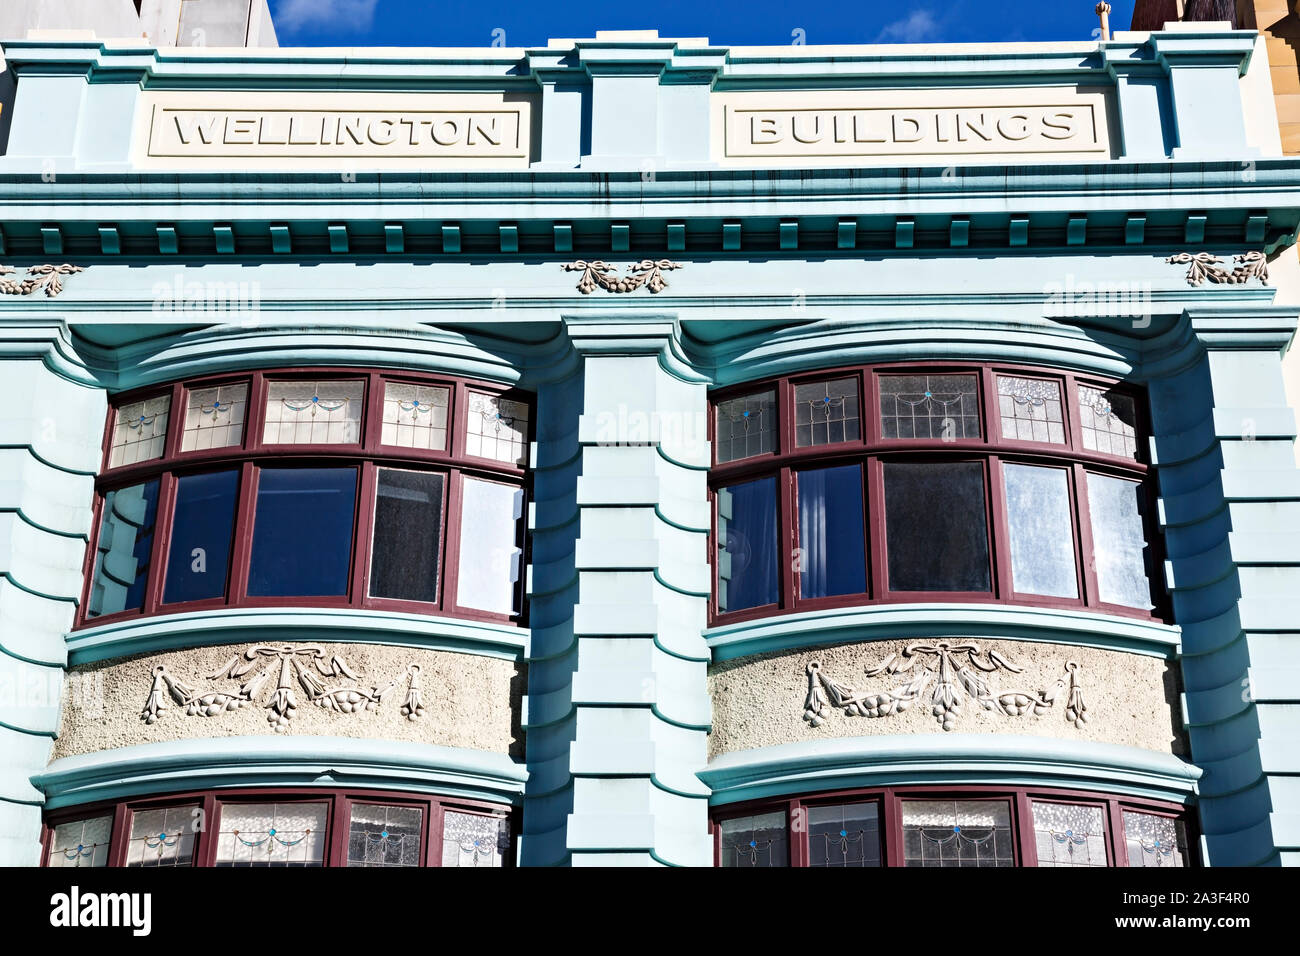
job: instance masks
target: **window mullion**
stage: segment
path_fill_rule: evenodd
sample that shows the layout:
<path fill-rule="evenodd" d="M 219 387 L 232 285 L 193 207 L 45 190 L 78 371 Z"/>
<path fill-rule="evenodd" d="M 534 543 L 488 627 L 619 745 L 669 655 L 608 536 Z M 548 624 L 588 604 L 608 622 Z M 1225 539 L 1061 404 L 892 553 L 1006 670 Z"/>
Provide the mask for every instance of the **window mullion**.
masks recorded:
<path fill-rule="evenodd" d="M 256 467 L 250 462 L 245 462 L 241 469 L 239 497 L 232 550 L 230 579 L 227 590 L 227 602 L 231 604 L 242 602 L 247 596 L 251 547 L 256 500 Z"/>
<path fill-rule="evenodd" d="M 165 585 L 166 561 L 171 532 L 176 494 L 177 480 L 173 472 L 168 471 L 159 476 L 159 487 L 144 598 L 140 612 L 144 615 L 156 614 L 161 605 Z"/>
<path fill-rule="evenodd" d="M 795 504 L 795 493 L 792 470 L 788 465 L 780 469 L 779 492 L 777 498 L 778 518 L 778 558 L 780 562 L 781 592 L 778 607 L 791 610 L 798 603 L 799 575 L 796 568 L 799 543 Z M 783 543 L 786 549 L 783 555 L 780 549 Z"/>
<path fill-rule="evenodd" d="M 1086 469 L 1082 464 L 1077 463 L 1073 466 L 1075 503 L 1085 598 L 1085 605 L 1094 607 L 1100 604 L 1099 589 L 1096 572 L 1095 543 L 1093 539 L 1090 508 L 1088 500 L 1088 485 Z"/>
<path fill-rule="evenodd" d="M 1016 859 L 1017 865 L 1024 867 L 1038 867 L 1037 841 L 1032 809 L 1032 803 L 1026 791 L 1018 791 L 1014 798 L 1017 825 L 1016 834 L 1018 847 Z"/>

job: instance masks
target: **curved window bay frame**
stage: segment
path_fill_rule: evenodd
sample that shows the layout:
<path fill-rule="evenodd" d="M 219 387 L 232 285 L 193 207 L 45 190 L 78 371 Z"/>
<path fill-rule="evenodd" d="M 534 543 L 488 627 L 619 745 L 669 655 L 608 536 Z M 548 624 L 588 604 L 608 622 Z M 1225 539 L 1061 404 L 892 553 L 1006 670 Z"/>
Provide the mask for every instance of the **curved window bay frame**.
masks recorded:
<path fill-rule="evenodd" d="M 1039 867 L 1033 804 L 1063 804 L 1100 809 L 1104 824 L 1106 867 L 1127 867 L 1143 865 L 1130 859 L 1125 833 L 1124 813 L 1135 813 L 1176 820 L 1185 827 L 1184 865 L 1198 866 L 1196 815 L 1190 808 L 1174 803 L 1070 789 L 976 786 L 915 786 L 825 791 L 789 797 L 732 803 L 711 810 L 709 826 L 716 868 L 723 865 L 722 822 L 777 813 L 784 819 L 786 858 L 770 865 L 802 867 L 810 866 L 809 814 L 814 808 L 862 804 L 874 806 L 879 826 L 879 866 L 906 866 L 902 805 L 908 801 L 991 801 L 1008 808 L 1013 849 L 1010 865 Z"/>
<path fill-rule="evenodd" d="M 349 851 L 349 824 L 354 806 L 374 806 L 416 810 L 420 815 L 418 860 L 409 865 L 438 867 L 444 864 L 444 819 L 450 813 L 505 821 L 511 842 L 502 854 L 501 866 L 514 867 L 513 847 L 518 837 L 519 814 L 509 806 L 479 801 L 385 790 L 363 789 L 278 788 L 194 791 L 72 806 L 46 812 L 41 837 L 41 866 L 50 866 L 54 831 L 61 823 L 107 816 L 112 820 L 105 867 L 127 867 L 132 833 L 132 814 L 165 809 L 177 810 L 177 828 L 182 835 L 192 834 L 191 860 L 184 865 L 203 867 L 240 864 L 224 863 L 217 857 L 224 830 L 221 810 L 249 804 L 274 804 L 286 809 L 298 804 L 324 807 L 325 833 L 320 849 L 320 861 L 310 865 L 333 867 L 357 865 Z M 155 837 L 176 839 L 171 832 Z"/>
<path fill-rule="evenodd" d="M 711 570 L 710 625 L 716 627 L 790 613 L 879 604 L 956 603 L 998 603 L 1083 611 L 1170 622 L 1169 603 L 1158 576 L 1164 556 L 1155 516 L 1156 495 L 1146 452 L 1150 427 L 1142 390 L 1111 379 L 1043 367 L 985 363 L 900 363 L 837 367 L 733 385 L 712 393 L 708 432 L 715 451 L 709 478 L 711 509 Z M 988 590 L 908 590 L 891 586 L 885 486 L 886 465 L 895 464 L 969 464 L 983 473 L 983 525 L 988 557 Z M 1013 574 L 1006 486 L 1006 465 L 1029 465 L 1061 471 L 1067 493 L 1072 539 L 1068 546 L 1074 561 L 1074 596 L 1038 594 L 1017 589 Z M 851 593 L 805 596 L 800 567 L 806 568 L 800 524 L 799 474 L 804 471 L 852 465 L 861 467 L 865 498 L 861 531 L 827 522 L 835 533 L 862 540 L 863 554 L 852 556 L 865 567 L 866 588 Z M 719 534 L 719 489 L 762 479 L 776 479 L 777 600 L 757 606 L 728 610 L 719 607 L 720 554 L 726 547 Z M 1146 543 L 1144 559 L 1152 605 L 1144 610 L 1104 600 L 1098 581 L 1088 489 L 1090 474 L 1135 482 Z M 967 406 L 957 428 L 939 437 L 884 437 L 881 418 L 882 377 L 889 376 L 973 376 L 979 397 L 974 416 Z M 795 399 L 798 386 L 847 379 L 857 387 L 860 427 L 848 440 L 812 445 L 798 441 Z M 718 461 L 718 405 L 766 390 L 775 392 L 776 422 L 770 450 L 729 461 Z M 1062 418 L 1044 438 L 1005 437 L 998 392 L 998 376 L 1051 382 L 1059 392 Z M 1079 402 L 1079 386 L 1095 388 L 1135 408 L 1135 457 L 1086 448 Z M 973 418 L 978 418 L 978 435 L 971 434 Z"/>
<path fill-rule="evenodd" d="M 523 573 L 528 561 L 525 521 L 517 520 L 515 546 L 513 610 L 509 613 L 460 605 L 457 597 L 464 483 L 483 481 L 516 489 L 518 514 L 525 514 L 529 474 L 522 463 L 467 453 L 467 423 L 474 395 L 535 407 L 533 397 L 496 383 L 411 372 L 326 367 L 229 373 L 140 389 L 114 397 L 107 415 L 102 472 L 96 481 L 93 530 L 84 567 L 85 587 L 75 626 L 82 628 L 152 616 L 228 608 L 291 607 L 377 609 L 517 625 L 528 623 Z M 345 583 L 342 594 L 260 596 L 249 592 L 260 475 L 267 470 L 353 469 L 355 476 Z M 436 600 L 428 601 L 371 596 L 370 592 L 376 501 L 381 469 L 443 475 L 438 526 L 440 532 Z M 179 484 L 183 478 L 222 471 L 237 471 L 235 518 L 225 569 L 226 584 L 221 596 L 167 602 L 165 592 Z M 148 569 L 140 607 L 100 614 L 90 614 L 105 496 L 116 490 L 157 481 L 156 519 L 148 545 Z M 287 443 L 263 441 L 270 384 L 320 382 L 361 383 L 360 418 L 356 442 Z M 390 384 L 447 389 L 447 429 L 442 448 L 418 448 L 383 442 L 385 385 Z M 226 447 L 183 450 L 188 391 L 247 384 L 242 440 Z M 160 396 L 171 398 L 162 457 L 109 467 L 117 409 Z M 535 416 L 530 410 L 524 455 L 532 438 Z"/>

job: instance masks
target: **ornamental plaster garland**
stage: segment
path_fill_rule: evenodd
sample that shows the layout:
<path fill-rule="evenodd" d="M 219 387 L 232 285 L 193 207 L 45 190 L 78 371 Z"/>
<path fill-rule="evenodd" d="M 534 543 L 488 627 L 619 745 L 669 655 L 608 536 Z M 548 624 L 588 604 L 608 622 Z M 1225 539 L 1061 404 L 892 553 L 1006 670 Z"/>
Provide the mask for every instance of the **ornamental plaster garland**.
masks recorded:
<path fill-rule="evenodd" d="M 184 709 L 187 716 L 214 716 L 239 709 L 255 701 L 269 681 L 278 660 L 278 680 L 266 704 L 268 722 L 277 734 L 286 731 L 299 703 L 294 688 L 295 679 L 311 704 L 346 714 L 376 710 L 385 695 L 395 687 L 400 676 L 367 691 L 359 687 L 328 686 L 319 678 L 340 677 L 359 680 L 340 656 L 331 656 L 326 663 L 326 651 L 318 645 L 280 646 L 257 645 L 227 660 L 218 670 L 206 676 L 208 680 L 226 679 L 243 680 L 238 693 L 219 692 L 200 693 L 172 674 L 161 664 L 153 668 L 153 684 L 140 718 L 147 724 L 154 724 L 169 706 L 168 696 Z M 420 665 L 409 664 L 406 670 L 408 684 L 406 698 L 399 711 L 409 720 L 416 720 L 425 713 L 421 698 Z"/>
<path fill-rule="evenodd" d="M 659 293 L 668 286 L 661 272 L 683 268 L 682 264 L 666 259 L 644 259 L 628 266 L 628 274 L 624 277 L 619 275 L 616 267 L 600 260 L 580 260 L 563 264 L 564 271 L 582 271 L 577 288 L 582 294 L 589 294 L 598 286 L 609 293 L 631 293 L 643 285 L 652 293 Z"/>
<path fill-rule="evenodd" d="M 822 672 L 820 661 L 807 664 L 808 690 L 803 718 L 816 728 L 829 716 L 829 707 L 842 708 L 846 716 L 885 717 L 906 711 L 934 684 L 929 699 L 932 713 L 945 732 L 953 730 L 968 697 L 986 711 L 995 711 L 1009 717 L 1040 716 L 1053 709 L 1061 692 L 1066 691 L 1065 718 L 1077 728 L 1088 721 L 1077 661 L 1068 660 L 1056 683 L 1044 691 L 1012 691 L 996 694 L 982 675 L 999 671 L 1019 674 L 1023 671 L 994 650 L 983 652 L 978 644 L 942 640 L 931 643 L 913 643 L 866 672 L 867 676 L 909 674 L 908 681 L 882 693 L 857 692 L 853 687 L 838 683 Z"/>
<path fill-rule="evenodd" d="M 1229 270 L 1224 259 L 1206 252 L 1177 254 L 1166 259 L 1169 264 L 1189 265 L 1185 280 L 1192 286 L 1200 286 L 1207 280 L 1216 284 L 1243 284 L 1251 277 L 1257 278 L 1263 283 L 1267 283 L 1269 276 L 1266 255 L 1258 250 L 1231 257 L 1238 264 Z"/>
<path fill-rule="evenodd" d="M 84 267 L 76 266 L 65 263 L 57 265 L 49 264 L 33 266 L 28 268 L 26 277 L 19 279 L 0 278 L 0 294 L 27 296 L 42 290 L 48 298 L 56 297 L 63 289 L 63 277 L 84 271 Z M 0 276 L 12 275 L 18 270 L 0 265 Z"/>

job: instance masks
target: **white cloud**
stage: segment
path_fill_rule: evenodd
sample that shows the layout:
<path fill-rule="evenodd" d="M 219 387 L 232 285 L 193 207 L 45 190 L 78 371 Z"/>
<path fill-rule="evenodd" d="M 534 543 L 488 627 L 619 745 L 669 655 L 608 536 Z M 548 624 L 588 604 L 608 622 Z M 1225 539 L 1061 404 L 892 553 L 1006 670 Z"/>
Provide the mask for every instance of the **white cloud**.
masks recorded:
<path fill-rule="evenodd" d="M 938 42 L 939 24 L 937 19 L 929 10 L 921 9 L 913 12 L 906 17 L 887 24 L 877 36 L 876 42 L 900 42 L 904 43 L 925 42 Z"/>
<path fill-rule="evenodd" d="M 330 26 L 336 29 L 361 32 L 368 31 L 372 24 L 378 0 L 281 0 L 274 10 L 274 23 L 278 31 L 292 34 L 305 29 L 322 26 Z"/>

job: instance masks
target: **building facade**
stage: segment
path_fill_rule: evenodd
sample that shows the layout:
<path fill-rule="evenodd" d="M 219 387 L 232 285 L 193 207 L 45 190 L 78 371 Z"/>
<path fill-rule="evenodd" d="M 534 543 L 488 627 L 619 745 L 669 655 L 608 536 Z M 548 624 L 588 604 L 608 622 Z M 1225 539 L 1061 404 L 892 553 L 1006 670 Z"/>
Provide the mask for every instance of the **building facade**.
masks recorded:
<path fill-rule="evenodd" d="M 22 39 L 2 46 L 14 87 L 0 174 L 0 496 L 0 861 L 22 865 L 1273 865 L 1300 862 L 1296 668 L 1300 655 L 1300 479 L 1284 379 L 1297 320 L 1300 165 L 1282 155 L 1265 45 L 1255 32 L 1185 24 L 1096 43 L 744 48 L 625 32 L 522 49 L 175 51 L 140 42 Z"/>

